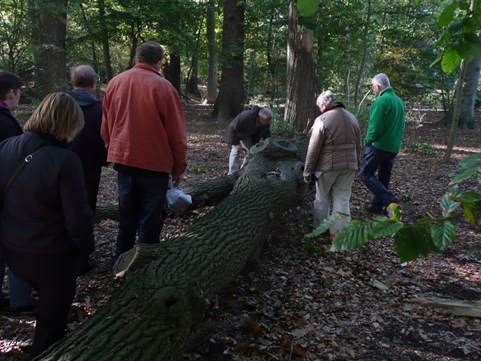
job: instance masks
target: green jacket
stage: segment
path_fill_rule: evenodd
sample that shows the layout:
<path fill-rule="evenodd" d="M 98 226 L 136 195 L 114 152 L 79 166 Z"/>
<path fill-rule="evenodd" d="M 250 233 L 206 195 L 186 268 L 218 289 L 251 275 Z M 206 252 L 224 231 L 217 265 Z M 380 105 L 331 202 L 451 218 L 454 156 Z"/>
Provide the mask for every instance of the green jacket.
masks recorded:
<path fill-rule="evenodd" d="M 405 126 L 405 107 L 403 101 L 397 96 L 392 88 L 388 87 L 381 93 L 371 106 L 370 113 L 370 120 L 364 144 L 371 144 L 376 148 L 389 152 L 395 153 L 399 153 L 401 149 L 401 145 Z"/>

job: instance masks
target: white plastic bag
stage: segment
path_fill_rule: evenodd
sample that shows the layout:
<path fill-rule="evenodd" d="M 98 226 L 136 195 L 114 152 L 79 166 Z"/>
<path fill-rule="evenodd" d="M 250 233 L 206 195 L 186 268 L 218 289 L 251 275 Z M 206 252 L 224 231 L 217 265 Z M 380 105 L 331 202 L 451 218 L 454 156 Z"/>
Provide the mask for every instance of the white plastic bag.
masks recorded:
<path fill-rule="evenodd" d="M 171 188 L 167 190 L 167 196 L 166 194 L 167 199 L 168 209 L 174 212 L 181 212 L 185 210 L 185 209 L 192 204 L 192 197 L 179 189 L 175 188 Z"/>

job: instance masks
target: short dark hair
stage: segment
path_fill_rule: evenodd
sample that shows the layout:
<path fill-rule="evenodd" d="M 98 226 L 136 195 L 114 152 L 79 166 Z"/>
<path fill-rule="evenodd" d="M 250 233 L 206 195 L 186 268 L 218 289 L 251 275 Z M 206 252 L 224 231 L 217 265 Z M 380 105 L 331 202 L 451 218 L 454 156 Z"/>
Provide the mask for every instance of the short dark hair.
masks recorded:
<path fill-rule="evenodd" d="M 136 51 L 136 55 L 137 63 L 144 63 L 150 65 L 154 65 L 163 60 L 164 53 L 162 47 L 158 44 L 152 41 L 148 41 L 137 46 Z"/>
<path fill-rule="evenodd" d="M 12 73 L 5 71 L 1 71 L 0 69 L 0 100 L 5 100 L 9 91 L 12 90 L 16 90 L 21 88 L 23 84 L 21 78 Z"/>
<path fill-rule="evenodd" d="M 71 82 L 74 87 L 81 88 L 86 88 L 93 87 L 97 83 L 98 79 L 98 75 L 92 67 L 88 65 L 81 65 L 76 67 L 71 70 Z"/>

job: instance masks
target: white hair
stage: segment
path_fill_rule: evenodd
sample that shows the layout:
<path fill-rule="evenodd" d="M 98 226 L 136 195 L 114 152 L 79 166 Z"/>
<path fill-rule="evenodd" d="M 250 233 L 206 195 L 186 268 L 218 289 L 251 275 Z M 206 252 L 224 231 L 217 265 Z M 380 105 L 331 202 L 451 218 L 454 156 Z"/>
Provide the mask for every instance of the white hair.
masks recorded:
<path fill-rule="evenodd" d="M 379 73 L 373 77 L 372 82 L 373 85 L 379 85 L 383 89 L 390 87 L 390 81 L 387 75 L 383 73 Z"/>
<path fill-rule="evenodd" d="M 258 114 L 258 117 L 264 119 L 272 119 L 273 115 L 272 111 L 268 108 L 261 108 Z"/>
<path fill-rule="evenodd" d="M 335 101 L 336 101 L 336 97 L 334 93 L 331 92 L 333 91 L 327 90 L 326 90 L 319 95 L 316 102 L 317 107 L 320 109 L 322 105 L 327 105 Z"/>

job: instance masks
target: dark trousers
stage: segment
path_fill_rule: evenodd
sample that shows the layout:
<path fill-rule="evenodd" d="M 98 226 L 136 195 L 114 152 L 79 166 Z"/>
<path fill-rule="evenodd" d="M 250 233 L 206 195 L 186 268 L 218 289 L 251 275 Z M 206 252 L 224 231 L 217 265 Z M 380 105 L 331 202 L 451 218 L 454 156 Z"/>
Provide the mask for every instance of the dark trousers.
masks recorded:
<path fill-rule="evenodd" d="M 159 243 L 160 239 L 160 234 L 163 227 L 163 219 L 165 211 L 165 203 L 169 177 L 169 173 L 161 173 L 155 172 L 130 174 L 118 171 L 118 178 L 119 204 L 119 227 L 116 245 L 116 258 L 121 254 L 129 250 L 134 246 L 136 235 L 138 231 L 138 242 L 152 244 Z"/>
<path fill-rule="evenodd" d="M 85 183 L 87 191 L 88 199 L 91 209 L 95 214 L 98 193 L 101 176 L 101 168 L 93 170 L 89 170 L 88 173 L 84 170 L 85 174 Z"/>
<path fill-rule="evenodd" d="M 393 168 L 394 160 L 397 154 L 381 150 L 369 144 L 364 147 L 364 154 L 360 174 L 364 183 L 374 196 L 371 207 L 373 210 L 380 211 L 387 206 L 393 201 L 397 199 L 393 193 L 389 192 L 389 186 L 392 168 Z M 377 171 L 377 178 L 375 174 Z"/>
<path fill-rule="evenodd" d="M 4 248 L 5 260 L 14 273 L 26 281 L 38 292 L 39 300 L 36 315 L 36 326 L 31 358 L 38 355 L 64 336 L 67 323 L 68 316 L 75 293 L 78 263 L 79 259 L 74 252 L 51 255 L 33 255 Z"/>

